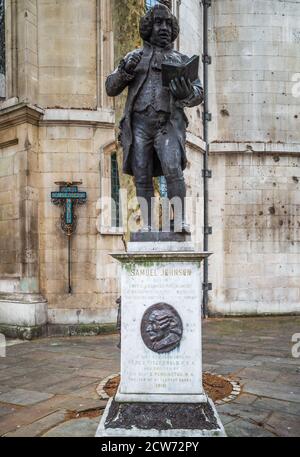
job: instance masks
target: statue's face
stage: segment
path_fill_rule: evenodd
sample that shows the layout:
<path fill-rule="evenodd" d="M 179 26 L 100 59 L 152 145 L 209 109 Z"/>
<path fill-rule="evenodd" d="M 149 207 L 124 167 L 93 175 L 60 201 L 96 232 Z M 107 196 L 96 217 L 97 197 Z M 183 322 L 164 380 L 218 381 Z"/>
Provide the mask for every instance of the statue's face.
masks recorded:
<path fill-rule="evenodd" d="M 163 48 L 170 44 L 172 40 L 172 21 L 170 13 L 165 9 L 156 9 L 154 12 L 154 23 L 150 39 L 150 43 L 159 47 Z"/>

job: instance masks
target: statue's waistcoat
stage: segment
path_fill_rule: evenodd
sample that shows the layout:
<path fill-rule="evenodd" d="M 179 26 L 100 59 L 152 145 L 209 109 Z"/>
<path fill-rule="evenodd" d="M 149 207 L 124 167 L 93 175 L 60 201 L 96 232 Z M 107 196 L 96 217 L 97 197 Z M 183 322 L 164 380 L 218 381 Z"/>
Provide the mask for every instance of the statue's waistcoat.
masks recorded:
<path fill-rule="evenodd" d="M 170 51 L 165 51 L 161 49 L 154 48 L 153 54 L 150 60 L 149 68 L 146 79 L 141 88 L 133 107 L 133 111 L 141 112 L 145 110 L 148 106 L 152 106 L 156 112 L 163 111 L 169 113 L 171 112 L 170 101 L 170 90 L 162 85 L 162 64 L 164 60 L 171 60 Z"/>

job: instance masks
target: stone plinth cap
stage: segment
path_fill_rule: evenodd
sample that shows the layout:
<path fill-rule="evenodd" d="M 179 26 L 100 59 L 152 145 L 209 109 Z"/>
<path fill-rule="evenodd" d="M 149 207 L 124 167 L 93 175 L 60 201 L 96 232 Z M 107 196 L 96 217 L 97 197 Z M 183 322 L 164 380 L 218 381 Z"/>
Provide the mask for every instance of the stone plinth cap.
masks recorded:
<path fill-rule="evenodd" d="M 147 252 L 122 252 L 110 253 L 111 256 L 122 263 L 133 262 L 131 261 L 140 262 L 154 261 L 159 262 L 172 262 L 176 261 L 180 262 L 184 262 L 188 261 L 193 262 L 200 262 L 206 258 L 207 258 L 213 253 L 207 252 L 197 252 L 193 251 L 179 252 L 163 252 L 151 251 Z"/>

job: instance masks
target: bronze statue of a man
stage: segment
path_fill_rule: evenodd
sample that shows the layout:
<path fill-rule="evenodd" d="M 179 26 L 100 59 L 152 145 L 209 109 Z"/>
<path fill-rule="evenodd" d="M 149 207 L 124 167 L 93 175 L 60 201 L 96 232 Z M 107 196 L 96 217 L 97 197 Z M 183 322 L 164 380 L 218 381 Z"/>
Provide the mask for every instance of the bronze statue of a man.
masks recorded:
<path fill-rule="evenodd" d="M 143 47 L 127 54 L 121 61 L 117 69 L 107 78 L 106 87 L 108 96 L 117 96 L 128 86 L 128 95 L 124 115 L 120 123 L 120 137 L 123 150 L 123 172 L 135 177 L 137 197 L 140 202 L 145 199 L 148 205 L 141 204 L 142 215 L 145 231 L 151 230 L 151 199 L 154 195 L 153 177 L 165 175 L 167 183 L 168 199 L 179 197 L 182 203 L 182 215 L 180 231 L 189 232 L 189 228 L 185 221 L 184 201 L 186 196 L 186 189 L 183 172 L 186 166 L 186 156 L 185 147 L 187 120 L 183 108 L 199 105 L 203 100 L 203 91 L 199 79 L 192 82 L 183 78 L 173 79 L 168 87 L 164 87 L 162 83 L 162 62 L 184 63 L 190 60 L 187 56 L 173 49 L 173 44 L 179 33 L 179 25 L 177 19 L 165 5 L 157 4 L 147 12 L 140 22 L 140 34 L 143 41 Z"/>

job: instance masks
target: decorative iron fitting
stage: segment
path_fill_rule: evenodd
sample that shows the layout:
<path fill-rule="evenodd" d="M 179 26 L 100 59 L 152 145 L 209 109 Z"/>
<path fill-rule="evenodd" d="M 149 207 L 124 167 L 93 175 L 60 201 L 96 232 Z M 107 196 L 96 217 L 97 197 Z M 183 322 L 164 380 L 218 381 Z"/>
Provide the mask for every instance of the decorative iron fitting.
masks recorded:
<path fill-rule="evenodd" d="M 203 179 L 204 177 L 208 178 L 212 178 L 212 170 L 204 169 L 202 171 L 202 175 Z"/>
<path fill-rule="evenodd" d="M 204 227 L 204 234 L 206 235 L 210 235 L 214 232 L 213 231 L 211 226 L 208 226 Z"/>
<path fill-rule="evenodd" d="M 212 114 L 209 112 L 203 112 L 202 116 L 203 120 L 208 121 L 208 122 L 212 120 Z"/>
<path fill-rule="evenodd" d="M 74 210 L 75 206 L 84 204 L 86 202 L 87 196 L 86 192 L 78 192 L 78 185 L 83 183 L 81 181 L 79 182 L 56 182 L 55 184 L 59 185 L 60 188 L 58 192 L 51 192 L 51 198 L 54 205 L 60 206 L 64 209 L 61 215 L 61 229 L 65 232 L 67 236 L 71 236 L 75 232 L 77 224 L 77 217 Z"/>
<path fill-rule="evenodd" d="M 202 62 L 206 64 L 210 64 L 212 63 L 212 59 L 210 55 L 206 54 L 202 54 Z"/>

